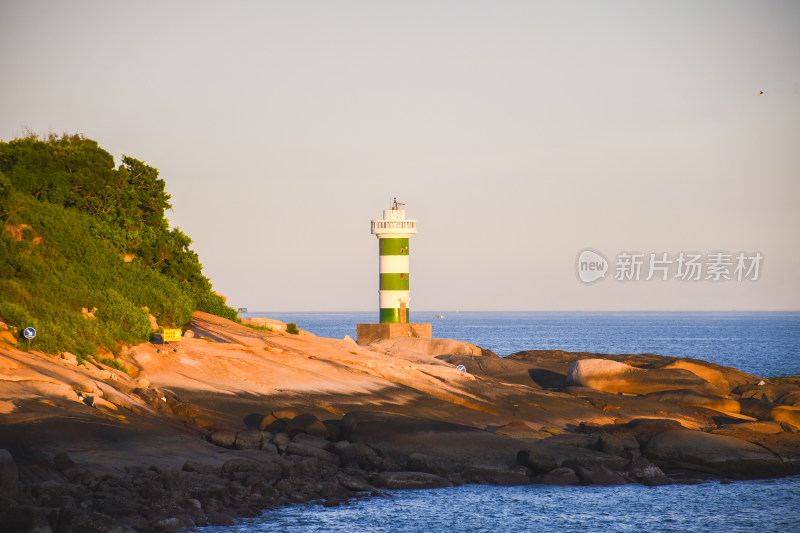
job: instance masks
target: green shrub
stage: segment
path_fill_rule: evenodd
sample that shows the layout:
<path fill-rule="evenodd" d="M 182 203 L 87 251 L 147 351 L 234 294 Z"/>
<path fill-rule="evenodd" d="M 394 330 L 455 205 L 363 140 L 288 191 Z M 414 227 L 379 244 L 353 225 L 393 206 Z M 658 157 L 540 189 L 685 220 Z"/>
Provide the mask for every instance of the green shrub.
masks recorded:
<path fill-rule="evenodd" d="M 129 374 L 129 371 L 125 365 L 121 362 L 114 358 L 107 357 L 107 358 L 100 357 L 95 359 L 100 363 L 123 372 L 126 374 Z"/>
<path fill-rule="evenodd" d="M 286 326 L 286 332 L 290 334 L 296 335 L 299 334 L 299 329 L 298 329 L 296 324 L 294 323 L 287 323 Z"/>

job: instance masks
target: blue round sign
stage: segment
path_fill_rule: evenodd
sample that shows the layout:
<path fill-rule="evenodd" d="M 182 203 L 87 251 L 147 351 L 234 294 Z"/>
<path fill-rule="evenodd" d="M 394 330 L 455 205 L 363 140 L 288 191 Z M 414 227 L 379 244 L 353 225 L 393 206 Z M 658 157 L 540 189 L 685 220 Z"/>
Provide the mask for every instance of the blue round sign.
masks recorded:
<path fill-rule="evenodd" d="M 24 330 L 23 334 L 26 339 L 33 339 L 36 335 L 36 331 L 33 327 L 29 327 Z"/>
<path fill-rule="evenodd" d="M 466 367 L 463 365 L 458 365 L 456 369 L 462 372 L 466 372 Z"/>

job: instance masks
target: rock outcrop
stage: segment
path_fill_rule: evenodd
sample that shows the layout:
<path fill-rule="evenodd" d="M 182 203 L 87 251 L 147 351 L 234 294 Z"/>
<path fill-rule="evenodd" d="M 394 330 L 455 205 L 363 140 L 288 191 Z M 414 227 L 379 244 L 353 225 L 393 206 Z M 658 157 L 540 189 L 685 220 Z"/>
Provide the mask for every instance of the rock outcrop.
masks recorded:
<path fill-rule="evenodd" d="M 395 339 L 364 347 L 348 341 L 250 328 L 197 312 L 179 349 L 161 350 L 149 343 L 123 350 L 120 358 L 133 375 L 68 355 L 57 357 L 0 346 L 0 531 L 177 531 L 204 525 L 231 525 L 235 517 L 255 515 L 264 508 L 310 501 L 333 507 L 348 499 L 380 494 L 382 489 L 440 487 L 470 483 L 509 485 L 539 483 L 556 485 L 637 483 L 659 485 L 686 479 L 773 477 L 800 473 L 800 381 L 764 379 L 702 361 L 646 354 L 599 354 L 528 350 L 503 359 L 468 343 L 437 339 Z"/>
<path fill-rule="evenodd" d="M 567 384 L 586 387 L 612 393 L 623 393 L 644 395 L 658 392 L 678 390 L 692 390 L 712 394 L 721 392 L 709 382 L 690 371 L 682 368 L 645 369 L 614 361 L 603 359 L 583 359 L 574 362 L 570 365 L 567 376 Z"/>

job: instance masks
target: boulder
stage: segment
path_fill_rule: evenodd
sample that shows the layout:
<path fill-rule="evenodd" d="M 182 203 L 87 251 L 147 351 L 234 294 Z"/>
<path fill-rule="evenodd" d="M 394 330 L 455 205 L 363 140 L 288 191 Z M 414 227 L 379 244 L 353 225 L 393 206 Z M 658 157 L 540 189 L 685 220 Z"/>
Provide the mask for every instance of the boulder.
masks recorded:
<path fill-rule="evenodd" d="M 603 431 L 598 438 L 597 447 L 598 450 L 608 454 L 620 457 L 625 457 L 629 454 L 630 450 L 638 450 L 639 446 L 638 441 L 631 437 L 623 439 Z"/>
<path fill-rule="evenodd" d="M 527 467 L 535 474 L 545 474 L 557 468 L 558 464 L 552 454 L 545 448 L 541 446 L 534 446 L 532 448 L 518 452 L 517 459 L 518 464 Z"/>
<path fill-rule="evenodd" d="M 445 477 L 454 470 L 453 465 L 449 462 L 420 453 L 412 453 L 409 457 L 406 463 L 406 469 L 410 471 L 425 472 L 434 474 Z"/>
<path fill-rule="evenodd" d="M 448 339 L 438 339 L 414 337 L 394 337 L 372 341 L 368 345 L 371 349 L 382 350 L 387 352 L 401 354 L 411 352 L 432 357 L 447 355 L 472 355 L 476 356 L 487 355 L 497 357 L 493 352 L 463 341 Z"/>
<path fill-rule="evenodd" d="M 719 394 L 717 388 L 704 379 L 685 369 L 647 369 L 639 368 L 620 362 L 603 359 L 582 359 L 573 362 L 568 369 L 567 378 L 567 385 L 581 386 L 612 393 L 647 394 L 657 392 L 684 389 L 688 389 L 707 392 L 713 394 Z"/>
<path fill-rule="evenodd" d="M 522 468 L 517 467 L 516 469 L 503 470 L 480 468 L 468 468 L 462 471 L 461 476 L 464 483 L 471 484 L 499 485 L 506 486 L 517 486 L 530 484 L 530 480 Z"/>
<path fill-rule="evenodd" d="M 637 457 L 632 459 L 628 471 L 631 476 L 638 482 L 648 486 L 658 486 L 670 484 L 672 483 L 666 474 L 657 466 L 651 463 L 642 457 Z"/>
<path fill-rule="evenodd" d="M 516 455 L 520 448 L 520 444 L 518 440 L 467 426 L 434 420 L 426 420 L 385 413 L 350 412 L 342 420 L 342 428 L 343 436 L 352 442 L 361 442 L 381 451 L 384 460 L 399 465 L 406 464 L 410 456 L 415 453 L 422 453 L 437 459 L 447 461 L 455 465 L 501 469 L 512 468 L 516 463 Z"/>
<path fill-rule="evenodd" d="M 363 478 L 356 476 L 350 475 L 344 472 L 339 472 L 337 475 L 337 479 L 341 486 L 349 490 L 360 492 L 371 492 L 376 489 Z"/>
<path fill-rule="evenodd" d="M 722 395 L 727 395 L 734 389 L 745 384 L 758 382 L 759 378 L 730 367 L 726 367 L 698 359 L 682 358 L 670 362 L 660 367 L 662 369 L 682 369 L 687 370 L 707 381 L 716 387 Z"/>
<path fill-rule="evenodd" d="M 285 432 L 286 423 L 282 420 L 277 418 L 271 414 L 263 417 L 259 423 L 259 429 L 269 431 L 274 433 L 281 432 Z"/>
<path fill-rule="evenodd" d="M 754 378 L 754 380 L 736 387 L 733 392 L 743 398 L 759 400 L 767 402 L 788 405 L 792 405 L 800 396 L 800 386 L 797 382 L 791 381 L 758 380 L 758 378 Z"/>
<path fill-rule="evenodd" d="M 229 448 L 233 448 L 234 444 L 235 444 L 237 435 L 231 431 L 216 431 L 208 435 L 208 439 L 211 443 L 222 447 Z"/>
<path fill-rule="evenodd" d="M 292 409 L 284 409 L 272 412 L 271 415 L 276 419 L 285 420 L 283 421 L 288 422 L 300 415 L 301 414 Z"/>
<path fill-rule="evenodd" d="M 574 460 L 564 462 L 563 466 L 572 469 L 578 477 L 581 483 L 589 485 L 602 485 L 606 486 L 627 484 L 626 479 L 619 474 L 614 472 L 603 464 L 595 464 L 591 466 L 584 466 L 580 461 Z"/>
<path fill-rule="evenodd" d="M 367 471 L 373 471 L 378 469 L 382 463 L 382 459 L 375 450 L 364 444 L 358 443 L 352 443 L 345 447 L 340 454 L 341 462 L 344 467 L 357 468 Z"/>
<path fill-rule="evenodd" d="M 668 431 L 685 429 L 680 423 L 672 419 L 660 418 L 638 418 L 626 423 L 613 426 L 614 435 L 620 438 L 627 439 L 632 436 L 639 444 L 643 446 L 649 441 L 651 437 L 664 431 Z"/>
<path fill-rule="evenodd" d="M 292 438 L 292 442 L 305 445 L 311 446 L 322 449 L 326 449 L 332 448 L 332 444 L 328 440 L 324 438 L 304 433 L 299 433 Z"/>
<path fill-rule="evenodd" d="M 370 481 L 373 486 L 386 489 L 415 489 L 438 488 L 449 487 L 453 486 L 452 482 L 445 478 L 430 473 L 412 472 L 381 472 L 371 476 Z"/>
<path fill-rule="evenodd" d="M 785 405 L 779 405 L 768 402 L 752 399 L 739 399 L 741 413 L 763 421 L 774 421 L 780 423 L 786 423 L 796 428 L 800 429 L 800 407 L 789 406 Z"/>
<path fill-rule="evenodd" d="M 775 401 L 775 403 L 791 406 L 800 406 L 800 390 L 795 390 L 791 391 L 788 391 L 780 395 Z"/>
<path fill-rule="evenodd" d="M 289 454 L 315 458 L 335 464 L 339 465 L 339 457 L 332 453 L 313 446 L 291 442 L 286 446 L 285 453 Z"/>
<path fill-rule="evenodd" d="M 282 432 L 278 432 L 273 435 L 271 441 L 279 450 L 283 451 L 287 445 L 292 441 L 287 434 Z"/>
<path fill-rule="evenodd" d="M 557 485 L 561 486 L 576 485 L 580 484 L 580 480 L 574 471 L 567 467 L 561 467 L 555 469 L 541 477 L 541 483 L 548 485 Z"/>
<path fill-rule="evenodd" d="M 779 476 L 788 474 L 780 458 L 763 447 L 734 437 L 686 430 L 667 431 L 654 435 L 649 441 L 644 449 L 645 457 L 662 468 L 674 468 L 695 470 L 725 477 L 746 479 Z"/>
<path fill-rule="evenodd" d="M 316 421 L 307 426 L 304 430 L 305 433 L 315 436 L 327 439 L 331 436 L 329 429 L 329 425 L 324 423 L 323 421 Z"/>
<path fill-rule="evenodd" d="M 740 403 L 733 399 L 727 398 L 701 391 L 689 390 L 673 390 L 650 393 L 644 396 L 650 399 L 654 399 L 663 402 L 669 402 L 681 405 L 685 404 L 704 407 L 718 411 L 732 413 L 740 413 Z"/>
<path fill-rule="evenodd" d="M 257 473 L 261 478 L 266 480 L 271 483 L 276 481 L 282 477 L 283 473 L 283 469 L 278 462 L 262 461 L 258 461 L 242 458 L 229 459 L 224 463 L 221 469 L 224 474 L 231 476 L 241 473 Z"/>
<path fill-rule="evenodd" d="M 233 447 L 240 450 L 251 449 L 260 449 L 262 442 L 262 432 L 258 430 L 248 430 L 237 433 Z"/>
<path fill-rule="evenodd" d="M 774 435 L 782 433 L 784 430 L 780 423 L 772 421 L 756 421 L 752 422 L 748 422 L 734 423 L 721 425 L 714 433 L 727 434 L 734 436 L 738 434 L 749 434 L 756 433 Z"/>
<path fill-rule="evenodd" d="M 302 414 L 295 417 L 286 424 L 285 432 L 291 437 L 295 436 L 297 434 L 305 431 L 311 425 L 319 422 L 318 418 L 312 414 Z"/>

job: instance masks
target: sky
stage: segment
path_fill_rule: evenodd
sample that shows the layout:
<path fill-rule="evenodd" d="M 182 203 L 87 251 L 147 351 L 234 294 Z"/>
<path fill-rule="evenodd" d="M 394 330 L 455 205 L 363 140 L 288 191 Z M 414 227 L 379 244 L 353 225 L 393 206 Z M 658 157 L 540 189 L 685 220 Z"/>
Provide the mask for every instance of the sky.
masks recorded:
<path fill-rule="evenodd" d="M 798 310 L 800 303 L 800 3 L 794 1 L 548 2 L 494 1 L 140 2 L 3 0 L 0 9 L 0 141 L 29 134 L 84 134 L 119 159 L 125 153 L 158 169 L 172 198 L 171 224 L 188 234 L 210 280 L 231 306 L 257 311 L 369 311 L 378 308 L 378 242 L 368 228 L 396 196 L 420 230 L 411 240 L 411 310 Z M 587 284 L 579 276 L 579 254 L 588 248 L 607 261 L 606 276 Z M 680 279 L 678 256 L 700 255 L 701 279 Z M 652 254 L 667 254 L 667 279 L 646 279 Z M 759 270 L 736 280 L 736 257 L 753 258 Z M 643 258 L 639 280 L 625 265 L 624 254 Z M 733 279 L 706 278 L 714 263 Z"/>

